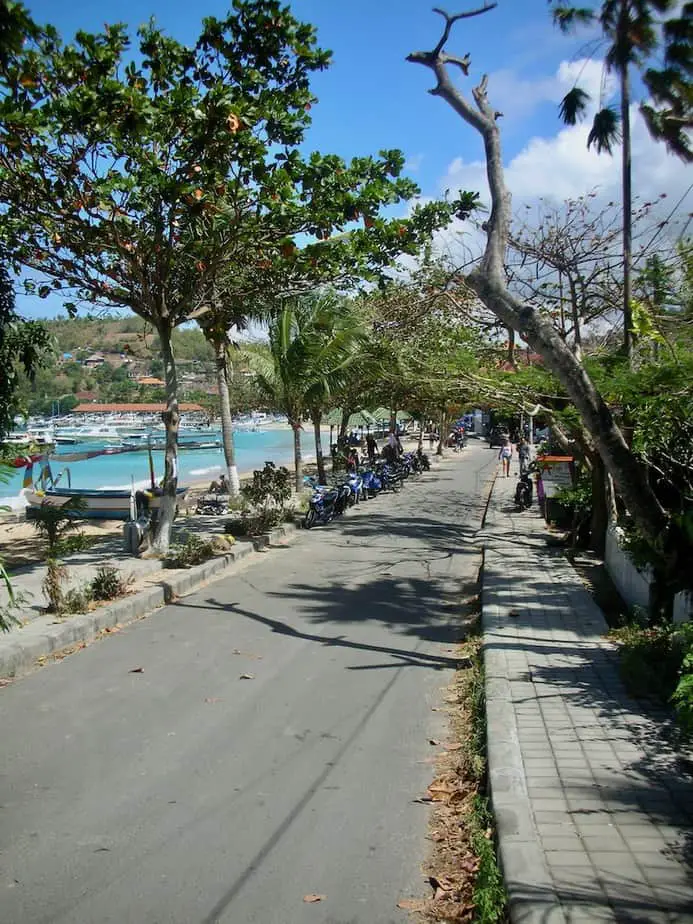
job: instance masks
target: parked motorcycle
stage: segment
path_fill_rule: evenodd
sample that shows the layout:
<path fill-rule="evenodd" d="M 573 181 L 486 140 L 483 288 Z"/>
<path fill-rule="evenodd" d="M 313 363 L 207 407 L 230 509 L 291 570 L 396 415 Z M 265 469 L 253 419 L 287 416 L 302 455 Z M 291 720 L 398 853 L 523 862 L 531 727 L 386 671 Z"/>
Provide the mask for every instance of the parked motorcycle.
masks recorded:
<path fill-rule="evenodd" d="M 383 484 L 381 479 L 374 470 L 367 470 L 362 473 L 363 487 L 366 498 L 372 498 L 374 497 L 383 490 Z"/>
<path fill-rule="evenodd" d="M 341 510 L 340 490 L 320 485 L 314 485 L 313 493 L 309 501 L 309 505 L 303 520 L 303 526 L 307 529 L 317 525 L 324 525 L 330 522 Z"/>
<path fill-rule="evenodd" d="M 215 497 L 206 496 L 199 499 L 195 512 L 199 515 L 214 516 L 219 516 L 228 514 L 229 510 L 228 502 Z"/>
<path fill-rule="evenodd" d="M 416 454 L 417 458 L 423 472 L 428 472 L 430 469 L 430 461 L 428 456 L 419 448 Z"/>
<path fill-rule="evenodd" d="M 348 505 L 352 506 L 358 503 L 364 495 L 364 488 L 362 474 L 355 472 L 348 475 L 344 483 L 349 486 L 350 491 L 350 495 L 348 499 Z"/>
<path fill-rule="evenodd" d="M 525 470 L 519 477 L 515 492 L 515 503 L 519 510 L 522 511 L 530 507 L 532 503 L 533 491 L 533 485 L 530 473 Z"/>

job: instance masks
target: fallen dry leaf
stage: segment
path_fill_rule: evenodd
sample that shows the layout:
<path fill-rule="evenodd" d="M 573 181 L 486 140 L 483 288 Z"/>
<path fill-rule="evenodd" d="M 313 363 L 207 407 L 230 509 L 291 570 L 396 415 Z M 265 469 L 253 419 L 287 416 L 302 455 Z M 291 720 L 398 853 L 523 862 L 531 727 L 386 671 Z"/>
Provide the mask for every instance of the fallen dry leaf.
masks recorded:
<path fill-rule="evenodd" d="M 438 746 L 440 743 L 440 741 L 434 738 L 430 738 L 429 740 L 429 744 L 433 746 Z"/>
<path fill-rule="evenodd" d="M 325 895 L 309 893 L 302 898 L 305 903 L 316 903 L 321 901 L 326 900 L 327 896 Z"/>
<path fill-rule="evenodd" d="M 143 673 L 144 670 L 143 667 L 137 667 L 129 671 L 129 673 Z"/>
<path fill-rule="evenodd" d="M 405 899 L 397 903 L 397 908 L 410 911 L 422 911 L 425 907 L 426 903 L 423 901 L 415 899 Z"/>
<path fill-rule="evenodd" d="M 240 675 L 239 679 L 246 680 L 250 680 L 255 679 L 255 675 L 253 674 L 248 673 L 244 673 Z"/>
<path fill-rule="evenodd" d="M 216 697 L 206 697 L 204 701 L 206 703 L 216 703 L 221 702 L 221 699 Z"/>

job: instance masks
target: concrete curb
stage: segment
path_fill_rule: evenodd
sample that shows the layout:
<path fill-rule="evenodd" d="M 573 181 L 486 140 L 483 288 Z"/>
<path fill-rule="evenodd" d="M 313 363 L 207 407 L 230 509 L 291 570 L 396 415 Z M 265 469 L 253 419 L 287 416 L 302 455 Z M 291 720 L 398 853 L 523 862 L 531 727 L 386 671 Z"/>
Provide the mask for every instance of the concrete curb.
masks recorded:
<path fill-rule="evenodd" d="M 510 916 L 512 924 L 565 924 L 566 919 L 555 890 L 535 826 L 530 803 L 512 696 L 507 662 L 501 645 L 497 644 L 507 620 L 509 607 L 501 595 L 489 589 L 484 581 L 489 551 L 484 543 L 482 563 L 482 653 L 484 666 L 487 733 L 487 753 L 490 799 L 496 825 L 499 861 L 508 895 Z"/>
<path fill-rule="evenodd" d="M 47 656 L 76 644 L 93 640 L 106 629 L 134 621 L 222 576 L 235 565 L 253 552 L 268 549 L 275 543 L 294 534 L 298 527 L 293 523 L 287 523 L 274 529 L 269 533 L 247 543 L 238 543 L 226 553 L 197 566 L 192 567 L 170 578 L 161 577 L 155 585 L 88 613 L 72 616 L 64 621 L 54 621 L 49 616 L 36 619 L 25 626 L 0 639 L 0 678 L 15 678 L 27 673 L 35 667 L 37 659 Z"/>

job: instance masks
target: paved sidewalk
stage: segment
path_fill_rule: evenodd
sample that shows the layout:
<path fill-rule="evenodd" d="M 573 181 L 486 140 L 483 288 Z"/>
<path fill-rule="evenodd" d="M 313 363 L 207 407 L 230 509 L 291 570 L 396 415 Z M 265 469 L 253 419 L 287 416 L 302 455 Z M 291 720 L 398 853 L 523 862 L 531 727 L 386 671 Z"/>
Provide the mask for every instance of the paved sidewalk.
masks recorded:
<path fill-rule="evenodd" d="M 615 647 L 603 637 L 607 629 L 603 616 L 565 557 L 545 544 L 546 530 L 536 508 L 517 514 L 512 501 L 517 478 L 497 479 L 483 532 L 485 548 L 483 617 L 491 794 L 497 821 L 501 861 L 510 897 L 512 922 L 693 922 L 693 769 L 667 742 L 667 715 L 629 698 L 620 681 Z"/>

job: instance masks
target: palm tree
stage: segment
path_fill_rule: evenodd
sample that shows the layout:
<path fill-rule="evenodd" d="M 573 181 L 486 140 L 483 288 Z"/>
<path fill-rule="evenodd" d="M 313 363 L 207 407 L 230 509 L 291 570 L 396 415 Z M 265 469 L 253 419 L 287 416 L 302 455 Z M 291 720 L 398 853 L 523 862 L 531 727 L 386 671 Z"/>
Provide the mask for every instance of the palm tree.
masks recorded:
<path fill-rule="evenodd" d="M 617 73 L 620 96 L 618 111 L 610 106 L 601 106 L 594 117 L 587 141 L 588 148 L 594 145 L 597 151 L 612 154 L 614 145 L 622 140 L 623 254 L 624 287 L 623 296 L 624 352 L 630 361 L 633 344 L 633 323 L 631 307 L 632 245 L 632 208 L 630 107 L 632 99 L 630 76 L 631 64 L 643 71 L 658 45 L 656 14 L 664 14 L 676 7 L 678 0 L 603 0 L 599 10 L 560 6 L 554 7 L 554 21 L 565 33 L 580 25 L 598 21 L 608 44 L 605 59 L 606 71 Z M 674 59 L 682 92 L 672 95 L 670 89 L 670 73 L 650 69 L 645 72 L 645 80 L 654 96 L 670 108 L 664 111 L 645 105 L 643 111 L 653 134 L 664 139 L 670 148 L 685 159 L 691 159 L 690 144 L 685 133 L 685 123 L 675 118 L 686 106 L 690 117 L 690 82 L 686 74 L 686 60 L 690 64 L 690 44 L 685 41 L 686 35 L 690 38 L 690 21 L 683 10 L 682 17 L 669 20 L 665 25 L 666 57 Z M 584 89 L 574 86 L 560 103 L 560 114 L 565 124 L 572 125 L 585 116 L 590 97 Z"/>
<path fill-rule="evenodd" d="M 287 300 L 279 313 L 269 323 L 269 350 L 249 353 L 248 358 L 257 375 L 258 385 L 272 403 L 283 410 L 294 433 L 295 482 L 297 491 L 303 487 L 302 453 L 300 435 L 303 417 L 311 415 L 314 426 L 318 464 L 324 477 L 320 431 L 321 418 L 335 388 L 344 382 L 357 358 L 359 347 L 365 335 L 346 302 L 329 293 L 306 298 Z"/>
<path fill-rule="evenodd" d="M 222 313 L 216 313 L 199 320 L 200 327 L 214 351 L 217 381 L 220 403 L 220 413 L 222 433 L 222 441 L 226 466 L 226 472 L 231 496 L 240 495 L 240 482 L 235 457 L 235 449 L 229 389 L 230 371 L 229 351 L 232 345 L 228 330 L 233 326 L 242 329 L 245 325 L 247 318 L 243 315 L 229 316 Z"/>

